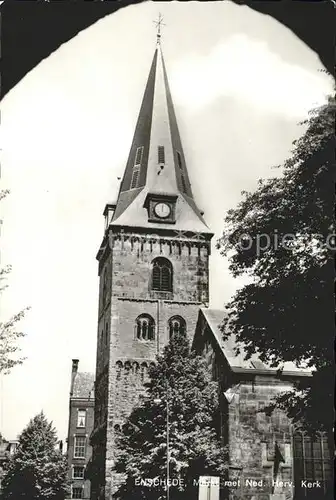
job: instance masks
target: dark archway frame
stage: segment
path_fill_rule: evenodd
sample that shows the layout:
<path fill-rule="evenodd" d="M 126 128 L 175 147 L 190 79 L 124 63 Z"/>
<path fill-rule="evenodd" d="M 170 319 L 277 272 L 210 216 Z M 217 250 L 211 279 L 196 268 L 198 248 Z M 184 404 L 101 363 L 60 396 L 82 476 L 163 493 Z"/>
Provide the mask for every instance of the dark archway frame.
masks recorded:
<path fill-rule="evenodd" d="M 42 60 L 46 58 L 63 44 L 100 19 L 130 4 L 140 3 L 140 0 L 126 1 L 98 1 L 70 0 L 63 2 L 56 0 L 5 0 L 0 8 L 1 20 L 1 97 L 5 96 L 18 82 Z M 285 0 L 278 1 L 274 0 L 255 0 L 251 1 L 233 0 L 236 4 L 246 5 L 259 12 L 270 15 L 289 28 L 319 55 L 321 61 L 328 71 L 333 74 L 334 68 L 334 47 L 335 43 L 334 28 L 336 10 L 332 0 L 315 1 Z"/>

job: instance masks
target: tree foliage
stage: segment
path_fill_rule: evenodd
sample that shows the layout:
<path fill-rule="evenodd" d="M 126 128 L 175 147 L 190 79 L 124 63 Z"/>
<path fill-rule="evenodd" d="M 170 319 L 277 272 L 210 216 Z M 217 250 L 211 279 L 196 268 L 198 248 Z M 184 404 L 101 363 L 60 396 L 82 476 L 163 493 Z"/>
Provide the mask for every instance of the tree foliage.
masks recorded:
<path fill-rule="evenodd" d="M 7 373 L 15 366 L 22 363 L 25 359 L 21 357 L 16 356 L 20 350 L 18 343 L 19 339 L 23 337 L 25 334 L 17 329 L 17 324 L 24 316 L 28 308 L 26 308 L 15 314 L 4 322 L 0 320 L 0 373 Z M 0 295 L 7 287 L 5 281 L 11 270 L 11 266 L 0 268 Z M 9 190 L 0 190 L 0 200 L 4 199 L 9 194 Z"/>
<path fill-rule="evenodd" d="M 165 488 L 167 473 L 167 405 L 169 418 L 169 475 L 171 480 L 170 495 L 171 500 L 190 498 L 198 491 L 193 481 L 201 475 L 222 475 L 226 469 L 227 465 L 224 447 L 220 443 L 218 432 L 218 385 L 212 381 L 204 359 L 190 352 L 189 343 L 185 335 L 181 334 L 173 337 L 165 348 L 162 356 L 158 358 L 156 366 L 150 369 L 150 381 L 147 385 L 147 395 L 132 412 L 119 434 L 115 470 L 125 475 L 126 480 L 119 490 L 117 498 L 130 500 L 149 499 L 157 500 L 166 498 Z M 140 485 L 140 480 L 159 478 L 162 484 L 156 486 Z M 174 485 L 173 480 L 179 483 Z"/>
<path fill-rule="evenodd" d="M 17 329 L 17 324 L 24 316 L 28 308 L 26 308 L 15 314 L 5 321 L 0 321 L 0 373 L 7 373 L 15 366 L 23 363 L 25 358 L 17 355 L 20 350 L 20 347 L 18 343 L 19 339 L 25 336 L 25 334 Z M 0 294 L 6 287 L 3 283 L 5 278 L 10 271 L 10 267 L 0 269 Z"/>
<path fill-rule="evenodd" d="M 312 111 L 305 122 L 306 132 L 294 145 L 292 156 L 285 162 L 280 176 L 260 181 L 255 192 L 242 192 L 243 198 L 237 207 L 228 212 L 222 237 L 218 243 L 221 252 L 229 258 L 231 272 L 235 277 L 247 273 L 251 279 L 250 283 L 238 290 L 228 305 L 229 316 L 223 327 L 224 335 L 236 334 L 239 345 L 244 346 L 248 357 L 257 351 L 262 361 L 269 362 L 274 366 L 289 362 L 305 365 L 315 370 L 308 387 L 302 385 L 280 398 L 278 402 L 294 420 L 314 427 L 323 425 L 330 429 L 333 417 L 332 410 L 334 311 L 333 286 L 333 252 L 335 241 L 333 210 L 334 206 L 334 161 L 335 139 L 334 135 L 335 103 L 331 97 L 325 105 Z"/>
<path fill-rule="evenodd" d="M 63 500 L 68 492 L 67 485 L 67 466 L 66 459 L 56 447 L 58 442 L 55 429 L 42 412 L 31 420 L 20 436 L 17 450 L 15 454 L 11 459 L 3 481 L 3 496 L 4 500 Z"/>

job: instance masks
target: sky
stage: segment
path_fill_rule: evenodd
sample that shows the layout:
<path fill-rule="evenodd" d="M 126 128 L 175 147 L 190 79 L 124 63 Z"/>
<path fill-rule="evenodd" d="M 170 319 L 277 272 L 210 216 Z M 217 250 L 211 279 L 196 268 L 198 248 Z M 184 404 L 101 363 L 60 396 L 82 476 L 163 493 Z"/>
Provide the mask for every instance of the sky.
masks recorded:
<path fill-rule="evenodd" d="M 0 432 L 8 439 L 15 439 L 32 417 L 42 409 L 55 426 L 61 440 L 66 438 L 71 364 L 71 358 L 78 358 L 80 371 L 95 371 L 98 283 L 96 255 L 103 235 L 103 210 L 106 202 L 115 200 L 127 158 L 138 113 L 156 42 L 155 20 L 160 11 L 164 18 L 162 46 L 190 178 L 197 205 L 204 211 L 207 223 L 215 233 L 212 246 L 220 235 L 226 211 L 239 203 L 242 190 L 254 190 L 258 179 L 280 174 L 274 167 L 283 163 L 292 150 L 292 142 L 304 132 L 304 127 L 297 124 L 306 117 L 309 109 L 325 102 L 325 97 L 332 89 L 332 79 L 324 73 L 318 56 L 292 32 L 271 17 L 226 1 L 222 2 L 149 2 L 124 8 L 102 19 L 63 45 L 26 75 L 3 100 L 1 114 L 1 149 L 2 188 L 9 188 L 11 193 L 1 204 L 1 265 L 11 264 L 13 269 L 8 281 L 8 288 L 1 297 L 1 321 L 28 305 L 30 309 L 20 326 L 27 336 L 21 341 L 22 353 L 28 359 L 8 375 L 1 375 L 0 416 Z M 233 279 L 228 270 L 227 261 L 213 248 L 210 264 L 210 298 L 212 307 L 222 308 L 243 281 Z"/>

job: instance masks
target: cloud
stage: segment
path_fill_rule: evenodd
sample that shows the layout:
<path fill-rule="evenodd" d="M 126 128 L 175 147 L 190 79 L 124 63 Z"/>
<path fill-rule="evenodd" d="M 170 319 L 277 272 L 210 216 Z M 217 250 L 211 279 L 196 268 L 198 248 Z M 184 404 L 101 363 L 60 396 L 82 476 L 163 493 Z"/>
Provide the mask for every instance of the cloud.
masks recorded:
<path fill-rule="evenodd" d="M 234 34 L 226 42 L 216 45 L 209 55 L 190 57 L 180 60 L 173 70 L 171 77 L 171 84 L 176 103 L 197 111 L 222 96 L 227 96 L 242 100 L 264 113 L 278 113 L 296 119 L 304 118 L 312 107 L 321 105 L 325 102 L 327 94 L 332 91 L 331 78 L 322 72 L 308 70 L 288 62 L 272 51 L 266 42 L 252 39 L 244 34 Z"/>

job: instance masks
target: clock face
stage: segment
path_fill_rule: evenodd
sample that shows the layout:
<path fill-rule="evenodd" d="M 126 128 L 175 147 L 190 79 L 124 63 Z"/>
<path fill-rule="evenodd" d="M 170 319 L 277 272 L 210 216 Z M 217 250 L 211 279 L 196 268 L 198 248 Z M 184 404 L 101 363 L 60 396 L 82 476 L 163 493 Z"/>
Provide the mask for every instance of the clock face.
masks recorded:
<path fill-rule="evenodd" d="M 161 202 L 155 205 L 154 210 L 156 215 L 161 218 L 165 218 L 169 216 L 171 211 L 171 209 L 169 205 L 165 203 Z"/>

